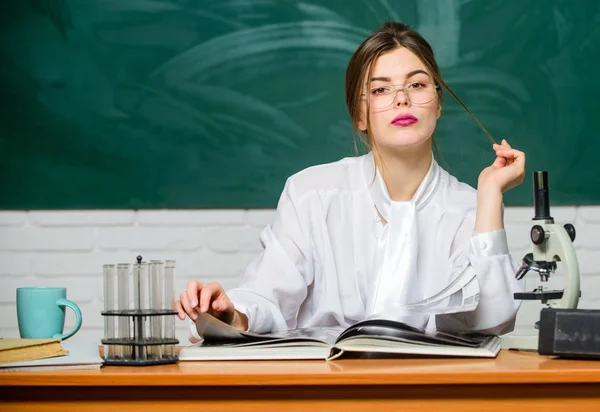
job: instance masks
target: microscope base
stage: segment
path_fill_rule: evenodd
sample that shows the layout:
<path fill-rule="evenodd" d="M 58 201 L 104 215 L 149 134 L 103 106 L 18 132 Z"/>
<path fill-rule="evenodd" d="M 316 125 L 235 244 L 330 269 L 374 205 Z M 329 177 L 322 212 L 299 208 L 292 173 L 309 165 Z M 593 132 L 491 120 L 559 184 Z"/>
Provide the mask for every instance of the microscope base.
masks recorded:
<path fill-rule="evenodd" d="M 538 351 L 539 332 L 536 330 L 534 331 L 520 332 L 512 332 L 506 335 L 500 336 L 502 344 L 502 349 L 507 349 L 527 351 Z"/>

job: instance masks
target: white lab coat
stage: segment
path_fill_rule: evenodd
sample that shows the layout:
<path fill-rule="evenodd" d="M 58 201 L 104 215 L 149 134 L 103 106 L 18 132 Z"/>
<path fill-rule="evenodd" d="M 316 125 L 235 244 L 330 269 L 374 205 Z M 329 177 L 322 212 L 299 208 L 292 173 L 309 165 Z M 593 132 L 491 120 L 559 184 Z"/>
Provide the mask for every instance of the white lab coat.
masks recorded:
<path fill-rule="evenodd" d="M 249 331 L 258 333 L 292 328 L 319 326 L 348 326 L 375 314 L 385 316 L 390 307 L 417 301 L 434 294 L 445 287 L 469 265 L 474 269 L 480 288 L 480 303 L 475 311 L 427 317 L 421 327 L 451 331 L 481 331 L 487 333 L 502 334 L 512 330 L 520 301 L 513 299 L 513 292 L 523 291 L 523 282 L 514 280 L 518 266 L 508 251 L 505 230 L 479 234 L 474 232 L 477 191 L 447 173 L 434 161 L 412 200 L 404 202 L 391 201 L 383 180 L 375 168 L 372 151 L 366 155 L 308 168 L 290 177 L 287 181 L 279 201 L 274 222 L 262 231 L 259 239 L 264 249 L 244 270 L 239 287 L 226 291 L 236 308 L 249 317 Z M 198 336 L 192 323 L 190 327 L 190 341 L 196 341 Z M 378 211 L 388 224 L 381 221 Z"/>

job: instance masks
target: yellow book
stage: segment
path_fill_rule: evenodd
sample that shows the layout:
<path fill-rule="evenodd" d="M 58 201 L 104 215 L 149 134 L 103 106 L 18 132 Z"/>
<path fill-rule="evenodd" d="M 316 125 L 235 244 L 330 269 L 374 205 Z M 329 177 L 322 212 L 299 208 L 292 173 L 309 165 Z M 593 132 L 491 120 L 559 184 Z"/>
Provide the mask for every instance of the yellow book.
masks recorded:
<path fill-rule="evenodd" d="M 67 355 L 68 352 L 64 350 L 61 344 L 61 339 L 30 339 L 8 338 L 2 338 L 0 341 L 0 363 L 6 363 L 32 360 L 48 358 Z"/>

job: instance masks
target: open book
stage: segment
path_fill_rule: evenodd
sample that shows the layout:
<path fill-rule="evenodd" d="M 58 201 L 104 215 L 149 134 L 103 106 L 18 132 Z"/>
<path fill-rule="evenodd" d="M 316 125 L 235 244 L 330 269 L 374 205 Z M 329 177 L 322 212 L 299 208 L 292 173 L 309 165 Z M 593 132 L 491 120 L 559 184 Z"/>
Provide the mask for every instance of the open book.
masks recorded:
<path fill-rule="evenodd" d="M 501 347 L 500 337 L 475 334 L 453 334 L 441 332 L 429 332 L 422 328 L 411 326 L 398 320 L 375 316 L 348 327 L 319 327 L 295 329 L 264 334 L 243 332 L 221 321 L 206 313 L 199 313 L 195 323 L 195 330 L 202 340 L 181 350 L 179 356 L 180 361 L 197 360 L 303 359 L 323 359 L 332 360 L 347 354 L 378 354 L 412 356 L 450 356 L 473 357 L 496 357 Z M 394 312 L 400 320 L 404 316 L 443 315 L 474 310 L 479 302 L 479 285 L 473 271 L 469 268 L 456 278 L 453 282 L 438 293 L 426 299 L 402 307 L 394 308 Z"/>
<path fill-rule="evenodd" d="M 221 321 L 206 313 L 200 313 L 196 321 L 196 327 L 203 340 L 193 345 L 182 348 L 179 354 L 180 361 L 203 360 L 246 360 L 321 359 L 332 360 L 351 353 L 367 354 L 448 356 L 471 357 L 496 357 L 502 344 L 498 336 L 471 334 L 452 334 L 440 332 L 428 332 L 397 321 L 382 319 L 370 319 L 355 324 L 345 329 L 340 327 L 319 327 L 289 330 L 267 334 L 258 334 L 241 331 Z"/>

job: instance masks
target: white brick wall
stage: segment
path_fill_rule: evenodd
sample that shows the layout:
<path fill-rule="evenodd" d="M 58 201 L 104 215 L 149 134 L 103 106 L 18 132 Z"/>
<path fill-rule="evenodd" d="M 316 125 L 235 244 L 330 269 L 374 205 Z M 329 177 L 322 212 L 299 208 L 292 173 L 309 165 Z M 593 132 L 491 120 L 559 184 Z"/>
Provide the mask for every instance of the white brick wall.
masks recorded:
<path fill-rule="evenodd" d="M 132 262 L 139 253 L 146 259 L 173 259 L 177 261 L 176 284 L 177 294 L 184 289 L 186 282 L 191 279 L 203 281 L 217 280 L 227 288 L 235 286 L 239 275 L 245 266 L 260 250 L 258 236 L 264 225 L 270 222 L 274 214 L 274 210 L 207 210 L 127 211 L 30 211 L 0 212 L 0 328 L 0 337 L 18 336 L 15 303 L 15 288 L 23 286 L 63 286 L 68 288 L 68 297 L 79 304 L 84 315 L 84 324 L 78 336 L 99 342 L 103 335 L 102 302 L 102 265 L 106 263 Z M 552 213 L 558 223 L 574 222 L 577 232 L 576 246 L 582 275 L 580 308 L 600 308 L 600 268 L 595 264 L 600 252 L 600 206 L 589 207 L 552 207 Z M 505 218 L 511 252 L 519 259 L 530 250 L 529 232 L 532 209 L 528 208 L 506 208 Z M 529 328 L 536 319 L 542 306 L 539 302 L 524 302 L 518 316 L 517 329 Z M 187 322 L 177 321 L 177 337 L 182 345 L 187 343 Z M 562 288 L 562 277 L 559 270 L 549 281 L 548 287 Z M 528 278 L 528 290 L 539 284 L 538 278 L 531 274 Z M 75 320 L 69 310 L 65 328 L 70 328 Z"/>

